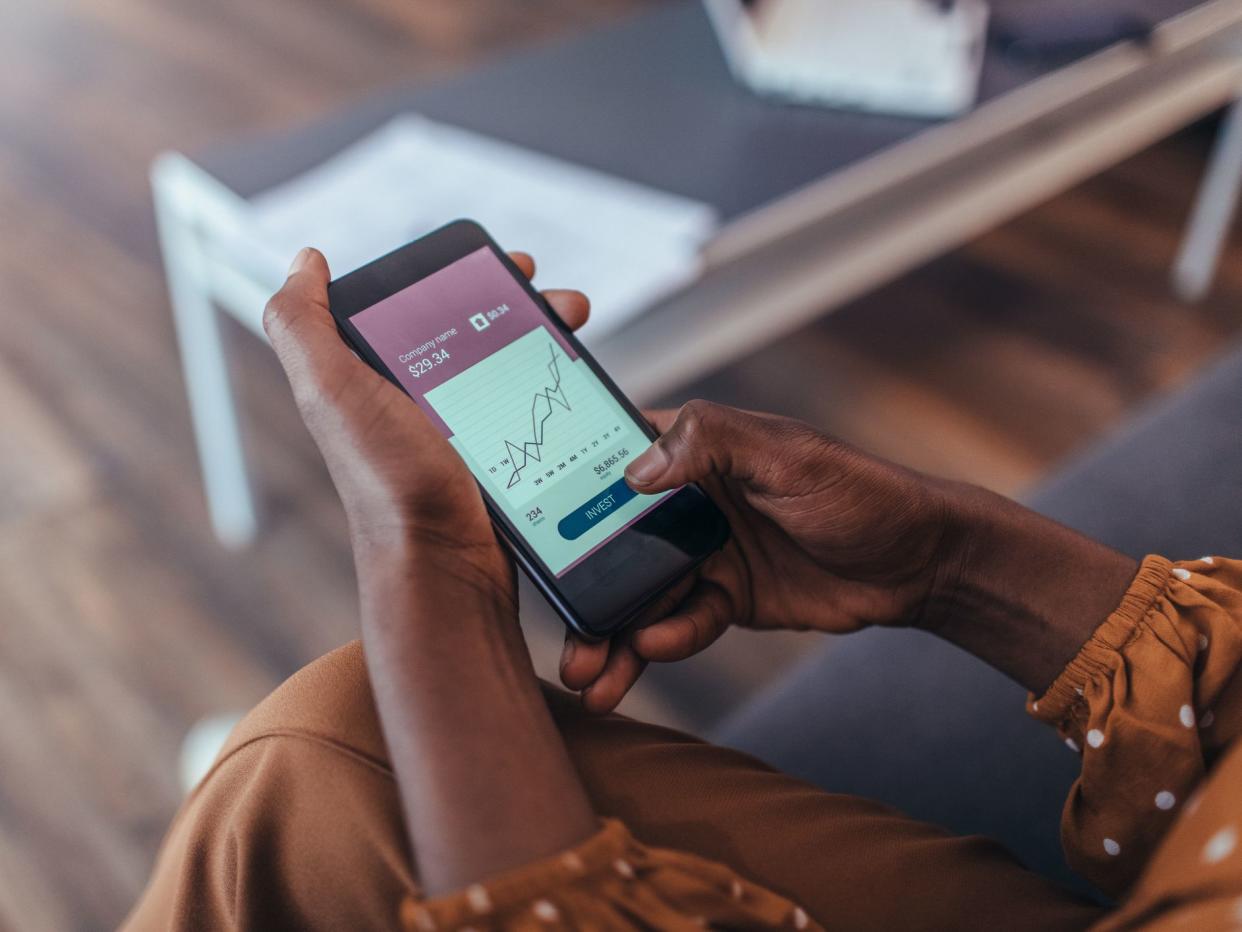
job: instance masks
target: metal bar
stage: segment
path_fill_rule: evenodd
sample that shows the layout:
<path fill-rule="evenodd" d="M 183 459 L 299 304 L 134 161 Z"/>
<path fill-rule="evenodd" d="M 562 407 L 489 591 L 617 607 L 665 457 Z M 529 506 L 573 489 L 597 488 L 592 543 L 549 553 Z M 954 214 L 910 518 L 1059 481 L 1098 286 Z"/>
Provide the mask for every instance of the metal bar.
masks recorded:
<path fill-rule="evenodd" d="M 211 522 L 219 540 L 232 548 L 250 542 L 256 533 L 257 521 L 225 351 L 221 340 L 217 310 L 212 301 L 204 259 L 192 212 L 196 199 L 193 184 L 187 188 L 182 157 L 168 154 L 155 161 L 151 176 L 159 234 L 179 348 L 184 369 L 192 419 Z"/>
<path fill-rule="evenodd" d="M 1172 274 L 1173 291 L 1185 301 L 1197 301 L 1206 296 L 1212 284 L 1223 247 L 1236 211 L 1242 180 L 1242 101 L 1234 101 L 1220 130 L 1204 181 L 1200 187 L 1189 223 Z"/>
<path fill-rule="evenodd" d="M 932 258 L 958 246 L 1171 133 L 1234 98 L 1242 70 L 1236 59 L 1200 53 L 1165 61 L 1020 130 L 856 204 L 784 238 L 708 271 L 701 281 L 595 347 L 603 363 L 635 398 L 646 401 L 759 347 Z"/>

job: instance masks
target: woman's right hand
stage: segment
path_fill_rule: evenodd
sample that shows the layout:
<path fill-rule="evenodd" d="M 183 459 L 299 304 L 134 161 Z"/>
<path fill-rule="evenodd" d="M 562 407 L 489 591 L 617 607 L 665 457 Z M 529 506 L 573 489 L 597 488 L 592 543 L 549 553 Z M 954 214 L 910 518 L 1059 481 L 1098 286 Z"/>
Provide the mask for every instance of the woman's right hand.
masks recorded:
<path fill-rule="evenodd" d="M 648 661 L 677 661 L 704 649 L 732 625 L 765 628 L 815 629 L 842 634 L 870 625 L 913 624 L 944 577 L 950 537 L 946 485 L 869 456 L 793 420 L 694 401 L 676 411 L 649 414 L 662 437 L 627 469 L 626 478 L 635 490 L 648 494 L 698 482 L 725 512 L 733 531 L 729 543 L 700 569 L 682 600 L 652 623 L 632 628 L 611 645 L 569 641 L 561 673 L 567 687 L 584 690 L 586 704 L 599 711 L 615 706 Z"/>
<path fill-rule="evenodd" d="M 570 638 L 562 659 L 561 676 L 592 711 L 611 711 L 635 682 L 647 662 L 681 660 L 707 647 L 731 625 L 847 633 L 871 625 L 916 625 L 960 646 L 1036 693 L 1044 690 L 1119 602 L 1138 569 L 1133 559 L 1002 497 L 976 487 L 927 477 L 869 456 L 796 421 L 694 401 L 677 412 L 651 415 L 662 436 L 627 469 L 627 479 L 638 492 L 653 493 L 699 482 L 726 513 L 733 531 L 729 543 L 611 643 L 593 645 Z"/>

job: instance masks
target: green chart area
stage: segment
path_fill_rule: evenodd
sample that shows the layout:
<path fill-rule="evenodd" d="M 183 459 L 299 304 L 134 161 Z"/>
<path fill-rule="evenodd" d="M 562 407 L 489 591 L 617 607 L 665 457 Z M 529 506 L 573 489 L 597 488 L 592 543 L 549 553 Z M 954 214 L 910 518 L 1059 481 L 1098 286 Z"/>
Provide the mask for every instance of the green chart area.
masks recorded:
<path fill-rule="evenodd" d="M 658 498 L 641 496 L 590 511 L 590 529 L 568 540 L 557 528 L 564 517 L 600 504 L 595 500 L 621 478 L 625 463 L 650 445 L 647 439 L 584 362 L 571 360 L 547 328 L 538 327 L 431 391 L 424 396 L 453 433 L 452 443 L 496 502 L 555 574 L 561 571 L 652 505 Z"/>

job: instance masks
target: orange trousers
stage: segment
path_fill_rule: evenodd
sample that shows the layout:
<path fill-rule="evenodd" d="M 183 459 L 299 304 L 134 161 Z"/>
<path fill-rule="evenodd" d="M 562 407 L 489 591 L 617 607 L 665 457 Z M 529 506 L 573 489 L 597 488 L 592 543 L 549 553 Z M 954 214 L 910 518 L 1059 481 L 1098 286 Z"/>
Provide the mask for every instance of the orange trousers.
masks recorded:
<path fill-rule="evenodd" d="M 980 837 L 957 837 L 864 799 L 829 793 L 771 769 L 746 755 L 617 715 L 598 719 L 582 711 L 574 697 L 548 687 L 548 701 L 599 815 L 621 818 L 641 842 L 705 856 L 800 904 L 830 929 L 879 930 L 916 929 L 1045 930 L 1086 928 L 1102 911 L 1023 868 L 996 843 Z M 280 687 L 238 726 L 213 769 L 183 806 L 165 841 L 148 888 L 126 924 L 130 929 L 209 928 L 392 928 L 401 899 L 418 891 L 417 873 L 405 835 L 397 790 L 384 748 L 360 647 L 356 641 L 315 662 Z"/>

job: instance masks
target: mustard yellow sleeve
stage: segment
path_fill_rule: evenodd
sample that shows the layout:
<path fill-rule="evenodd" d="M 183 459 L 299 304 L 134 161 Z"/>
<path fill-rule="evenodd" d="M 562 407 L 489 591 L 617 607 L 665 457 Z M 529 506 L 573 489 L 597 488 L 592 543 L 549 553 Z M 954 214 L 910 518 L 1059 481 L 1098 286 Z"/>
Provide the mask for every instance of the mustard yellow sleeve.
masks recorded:
<path fill-rule="evenodd" d="M 1100 627 L 1044 695 L 1028 703 L 1033 715 L 1058 728 L 1070 747 L 1082 753 L 1082 772 L 1066 800 L 1061 836 L 1071 865 L 1103 890 L 1118 896 L 1130 890 L 1219 758 L 1242 727 L 1242 691 L 1232 682 L 1242 656 L 1242 562 L 1211 557 L 1177 563 L 1153 555 L 1146 559 L 1119 607 Z"/>
<path fill-rule="evenodd" d="M 401 925 L 408 932 L 475 929 L 512 930 L 681 930 L 698 927 L 768 930 L 817 930 L 821 928 L 806 912 L 786 899 L 744 880 L 723 866 L 692 855 L 642 845 L 632 837 L 622 823 L 608 819 L 598 833 L 574 849 L 554 857 L 475 884 L 454 895 L 428 900 L 406 897 L 400 908 Z"/>
<path fill-rule="evenodd" d="M 1093 928 L 1092 932 L 1199 930 L 1242 929 L 1242 744 L 1230 750 L 1189 798 L 1121 907 Z"/>

